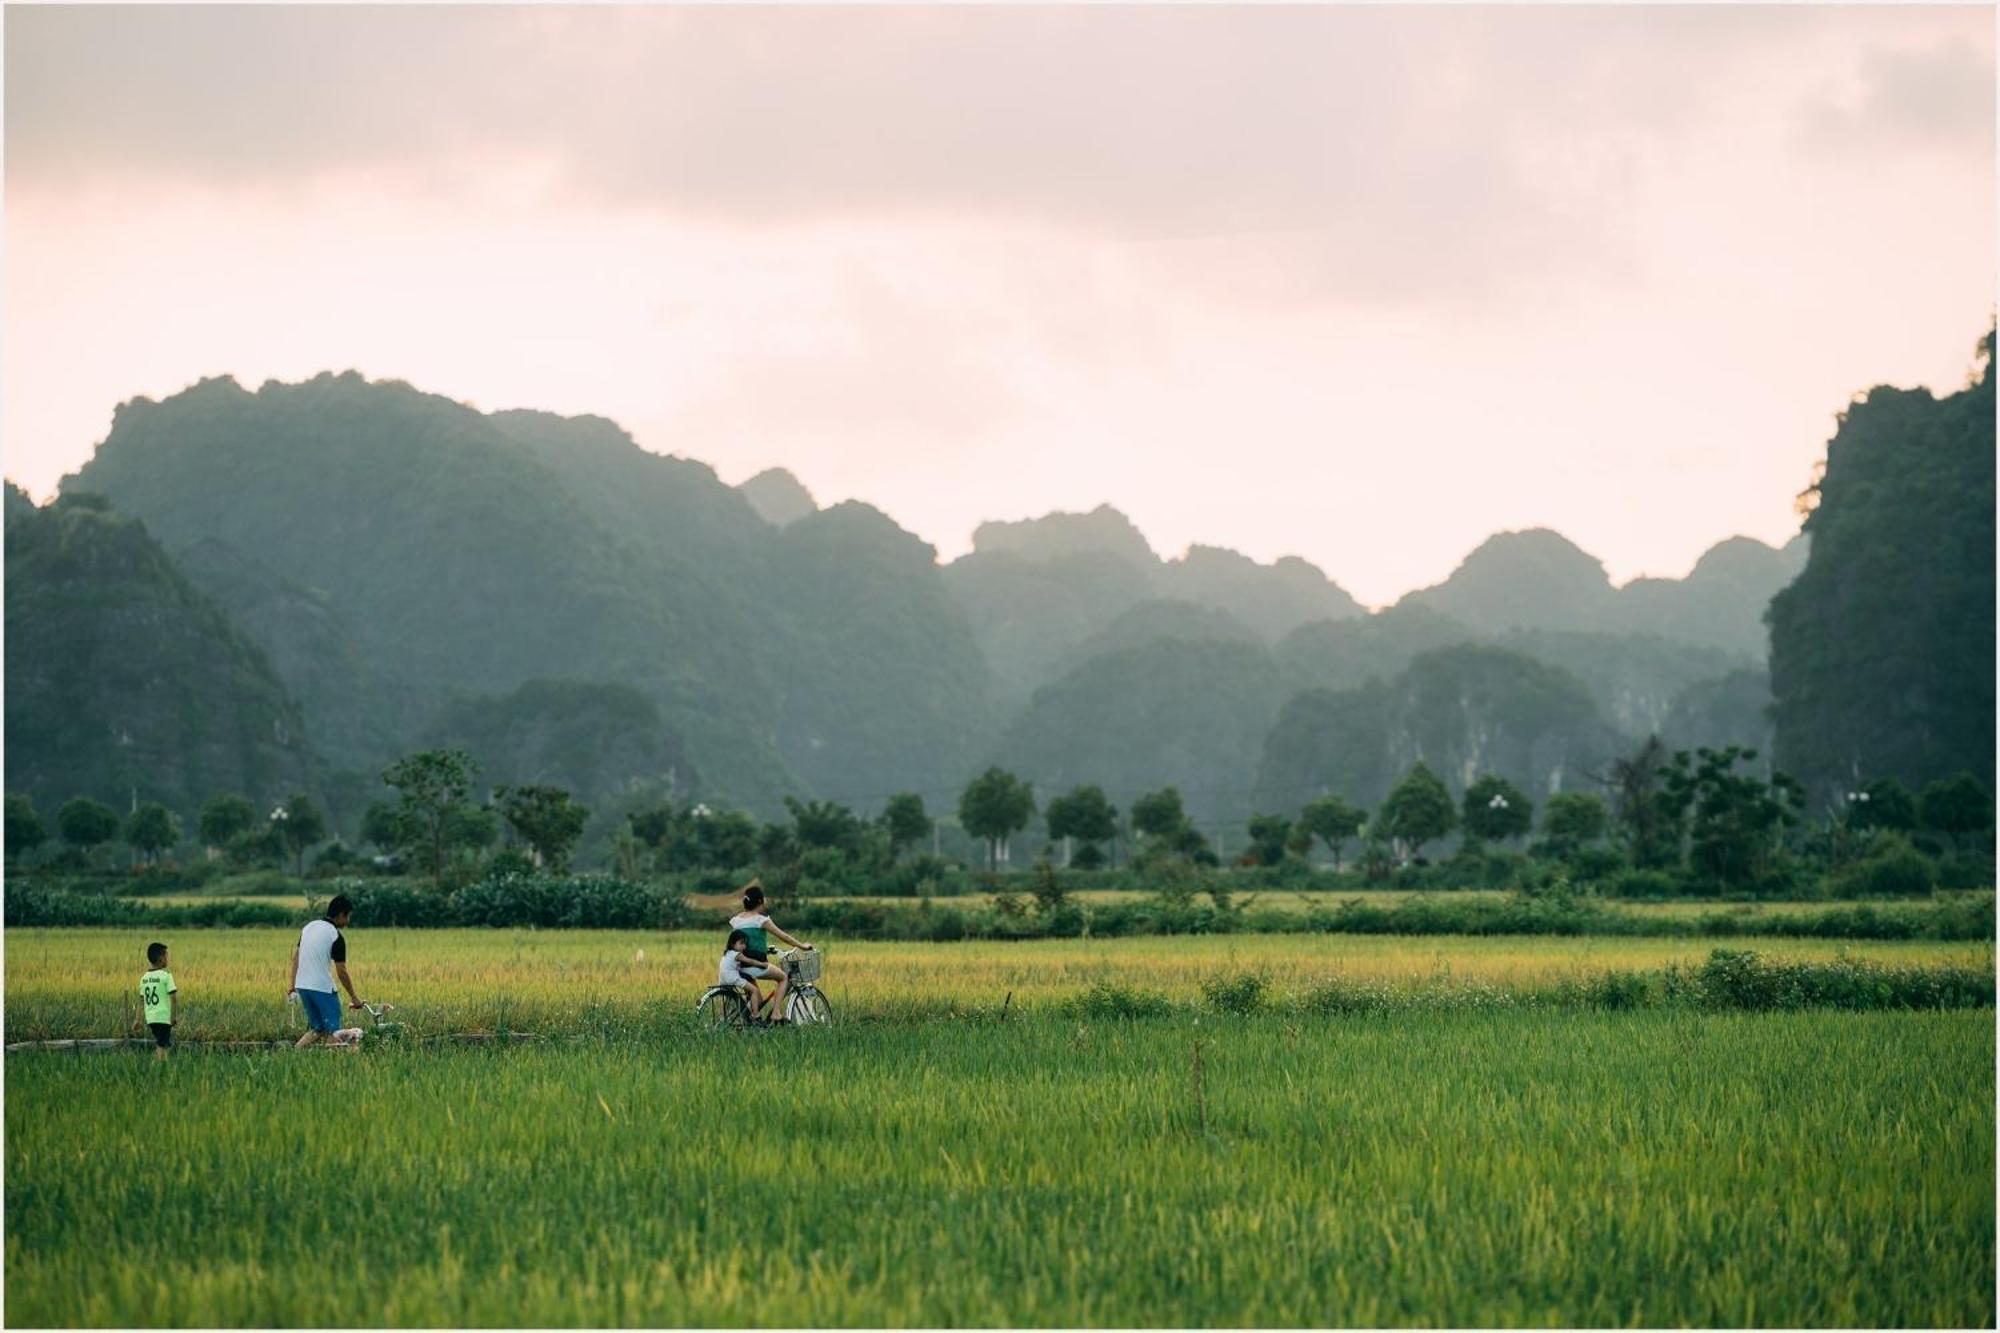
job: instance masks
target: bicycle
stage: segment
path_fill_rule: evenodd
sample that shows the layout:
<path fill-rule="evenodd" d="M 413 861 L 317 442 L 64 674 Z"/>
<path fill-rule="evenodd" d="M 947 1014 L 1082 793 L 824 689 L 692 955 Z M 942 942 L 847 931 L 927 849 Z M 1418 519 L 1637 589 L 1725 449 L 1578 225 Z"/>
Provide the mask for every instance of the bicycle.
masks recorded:
<path fill-rule="evenodd" d="M 808 949 L 782 951 L 775 959 L 785 970 L 790 982 L 784 1015 L 792 1024 L 800 1026 L 831 1024 L 833 1007 L 815 984 L 821 974 L 823 963 L 819 950 Z M 698 1023 L 710 1032 L 752 1027 L 750 985 L 716 985 L 703 992 L 695 1007 Z"/>
<path fill-rule="evenodd" d="M 395 1011 L 397 1007 L 391 1003 L 363 1002 L 362 1007 L 374 1022 L 371 1035 L 379 1041 L 397 1041 L 410 1036 L 408 1023 L 403 1020 L 386 1020 L 386 1016 Z"/>
<path fill-rule="evenodd" d="M 334 1033 L 328 1047 L 338 1049 L 354 1049 L 360 1047 L 366 1038 L 369 1045 L 404 1040 L 408 1034 L 407 1023 L 386 1017 L 395 1011 L 396 1005 L 386 1003 L 364 1002 L 351 1007 L 365 1011 L 372 1020 L 372 1029 L 366 1030 L 359 1027 L 344 1028 Z"/>

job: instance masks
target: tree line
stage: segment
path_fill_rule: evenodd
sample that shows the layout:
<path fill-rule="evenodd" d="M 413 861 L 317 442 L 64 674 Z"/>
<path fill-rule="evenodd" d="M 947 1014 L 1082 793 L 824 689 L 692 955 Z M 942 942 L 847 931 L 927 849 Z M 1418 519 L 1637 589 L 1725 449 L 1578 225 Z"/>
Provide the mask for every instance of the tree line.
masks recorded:
<path fill-rule="evenodd" d="M 1802 788 L 1783 774 L 1758 775 L 1754 749 L 1671 751 L 1654 738 L 1595 777 L 1598 790 L 1556 791 L 1539 804 L 1503 775 L 1479 774 L 1458 793 L 1421 761 L 1404 774 L 1372 813 L 1335 792 L 1317 795 L 1292 812 L 1252 814 L 1232 865 L 1273 869 L 1310 866 L 1316 853 L 1372 882 L 1432 867 L 1426 852 L 1456 835 L 1458 843 L 1443 864 L 1479 876 L 1492 861 L 1504 879 L 1513 856 L 1558 864 L 1575 879 L 1646 893 L 1784 892 L 1837 875 L 1856 892 L 1920 892 L 1941 882 L 1940 860 L 1959 862 L 1944 878 L 1991 884 L 1992 798 L 1971 773 L 1933 781 L 1916 793 L 1893 777 L 1860 782 L 1819 819 L 1806 819 Z M 380 773 L 387 795 L 366 807 L 359 830 L 376 855 L 366 859 L 340 841 L 312 797 L 296 792 L 264 813 L 243 794 L 218 794 L 202 805 L 193 834 L 210 856 L 241 867 L 287 864 L 300 876 L 315 849 L 314 868 L 415 872 L 438 887 L 492 872 L 565 872 L 591 813 L 566 790 L 549 784 L 498 785 L 484 801 L 473 799 L 480 765 L 462 749 L 430 749 L 407 754 Z M 835 801 L 786 797 L 784 819 L 761 821 L 745 811 L 668 800 L 626 813 L 610 840 L 609 860 L 620 875 L 764 872 L 781 893 L 806 887 L 849 892 L 895 880 L 908 892 L 957 868 L 936 849 L 940 822 L 917 792 L 900 792 L 871 818 Z M 1039 804 L 1032 784 L 995 765 L 967 782 L 956 805 L 956 826 L 981 844 L 988 874 L 1012 864 L 1011 843 L 1039 820 L 1047 839 L 1039 860 L 1063 869 L 1090 870 L 1125 863 L 1141 874 L 1181 865 L 1219 868 L 1225 861 L 1172 785 L 1142 793 L 1122 813 L 1099 785 L 1082 783 Z M 125 816 L 89 797 L 66 801 L 53 819 L 62 850 L 43 862 L 52 870 L 101 869 L 105 847 L 122 841 L 140 866 L 158 865 L 186 836 L 178 816 L 156 801 L 139 804 Z M 49 829 L 26 796 L 6 797 L 6 842 L 10 862 L 25 864 L 50 840 Z"/>

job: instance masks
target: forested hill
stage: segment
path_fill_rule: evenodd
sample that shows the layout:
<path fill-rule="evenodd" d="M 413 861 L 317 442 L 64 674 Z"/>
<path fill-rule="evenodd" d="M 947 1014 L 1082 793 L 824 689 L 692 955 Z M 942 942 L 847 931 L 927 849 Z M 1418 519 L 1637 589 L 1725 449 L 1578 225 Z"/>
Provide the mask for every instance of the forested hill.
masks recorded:
<path fill-rule="evenodd" d="M 949 811 L 966 779 L 992 761 L 1012 764 L 1043 793 L 1094 780 L 1115 792 L 1180 780 L 1200 814 L 1227 819 L 1331 772 L 1386 772 L 1418 748 L 1441 771 L 1500 760 L 1534 766 L 1513 779 L 1546 790 L 1654 729 L 1689 743 L 1761 742 L 1767 729 L 1762 608 L 1804 556 L 1738 538 L 1715 547 L 1687 578 L 1612 586 L 1597 561 L 1552 532 L 1496 535 L 1445 582 L 1371 616 L 1322 571 L 1298 558 L 1263 564 L 1215 547 L 1164 557 L 1114 508 L 982 526 L 970 554 L 949 563 L 877 509 L 853 502 L 822 508 L 796 479 L 776 469 L 731 488 L 700 462 L 648 453 L 612 421 L 521 410 L 486 414 L 442 397 L 348 373 L 248 390 L 225 378 L 123 405 L 95 457 L 64 489 L 101 494 L 157 537 L 165 560 L 254 646 L 296 706 L 308 743 L 345 791 L 367 791 L 385 761 L 417 745 L 449 737 L 471 746 L 496 780 L 558 781 L 604 804 L 698 799 L 770 813 L 784 794 L 818 795 L 870 810 L 901 789 Z M 1399 720 L 1371 754 L 1344 721 L 1370 709 Z M 1454 688 L 1465 696 L 1456 722 L 1419 716 Z M 40 519 L 24 497 L 8 496 L 9 523 Z M 40 763 L 9 734 L 9 762 Z M 1489 655 L 1435 656 L 1468 645 Z"/>
<path fill-rule="evenodd" d="M 72 796 L 88 795 L 126 811 L 134 799 L 158 801 L 186 813 L 216 791 L 278 792 L 316 788 L 323 776 L 307 742 L 307 723 L 262 652 L 180 573 L 139 521 L 113 513 L 99 498 L 77 492 L 40 511 L 9 485 L 5 536 L 6 754 L 8 788 L 51 812 Z"/>
<path fill-rule="evenodd" d="M 1164 601 L 1225 614 L 1269 643 L 1308 623 L 1361 616 L 1364 609 L 1318 568 L 1296 557 L 1263 566 L 1231 550 L 1196 545 L 1179 559 L 1161 559 L 1130 520 L 1107 504 L 1085 514 L 1058 513 L 1019 522 L 982 524 L 974 534 L 974 551 L 946 569 L 948 584 L 970 618 L 992 670 L 1000 703 L 1017 706 L 1073 656 L 1079 647 L 1120 616 L 1147 602 Z"/>
<path fill-rule="evenodd" d="M 1925 389 L 1874 388 L 1842 413 L 1805 525 L 1813 553 L 1803 573 L 1770 607 L 1777 760 L 1819 796 L 1829 798 L 1860 780 L 1894 776 L 1913 787 L 1963 771 L 1990 776 L 1995 750 L 1995 450 L 1994 335 L 1990 330 L 1979 348 L 1980 364 L 1967 388 L 1940 399 Z"/>
<path fill-rule="evenodd" d="M 377 767 L 449 707 L 481 696 L 504 699 L 530 680 L 630 685 L 654 700 L 685 761 L 658 776 L 675 799 L 697 795 L 769 808 L 786 792 L 947 783 L 973 761 L 986 710 L 982 665 L 965 623 L 945 594 L 932 549 L 860 505 L 813 515 L 778 533 L 705 465 L 644 452 L 610 421 L 514 411 L 491 416 L 399 383 L 370 383 L 350 373 L 248 392 L 229 380 L 209 380 L 164 402 L 129 402 L 74 486 L 99 491 L 148 523 L 175 552 L 209 544 L 323 600 L 326 650 L 343 649 L 370 669 L 360 689 L 318 689 L 314 727 L 325 749 L 353 768 Z M 222 560 L 190 559 L 197 575 L 222 569 Z M 400 735 L 380 737 L 380 718 L 394 715 Z"/>
<path fill-rule="evenodd" d="M 1685 579 L 1640 578 L 1615 589 L 1601 563 L 1557 533 L 1538 529 L 1496 534 L 1467 557 L 1444 583 L 1407 594 L 1401 604 L 1435 610 L 1486 632 L 1531 629 L 1653 634 L 1763 661 L 1768 651 L 1762 613 L 1774 594 L 1795 578 L 1807 559 L 1803 534 L 1777 550 L 1746 536 L 1728 539 L 1705 553 Z"/>

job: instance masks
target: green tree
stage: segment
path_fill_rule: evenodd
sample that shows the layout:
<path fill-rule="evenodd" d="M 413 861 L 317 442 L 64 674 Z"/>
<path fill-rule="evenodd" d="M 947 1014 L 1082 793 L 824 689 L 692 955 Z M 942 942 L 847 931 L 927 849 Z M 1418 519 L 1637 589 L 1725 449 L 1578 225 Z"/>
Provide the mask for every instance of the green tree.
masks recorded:
<path fill-rule="evenodd" d="M 30 798 L 23 795 L 8 795 L 5 799 L 5 826 L 6 856 L 9 861 L 15 861 L 31 853 L 47 840 L 47 831 Z"/>
<path fill-rule="evenodd" d="M 1674 866 L 1679 862 L 1682 836 L 1681 810 L 1665 792 L 1662 781 L 1670 756 L 1659 736 L 1652 736 L 1633 754 L 1613 761 L 1607 778 L 1612 794 L 1612 818 L 1619 838 L 1635 868 L 1654 869 Z"/>
<path fill-rule="evenodd" d="M 560 786 L 531 785 L 497 787 L 495 795 L 501 814 L 517 836 L 532 848 L 539 863 L 554 873 L 565 869 L 572 849 L 586 826 L 590 812 Z"/>
<path fill-rule="evenodd" d="M 1378 816 L 1378 822 L 1383 835 L 1404 845 L 1412 859 L 1420 855 L 1423 844 L 1448 835 L 1457 826 L 1457 812 L 1445 784 L 1420 761 L 1389 793 Z"/>
<path fill-rule="evenodd" d="M 1189 826 L 1180 791 L 1174 786 L 1167 787 L 1142 795 L 1133 802 L 1131 816 L 1134 829 L 1143 836 L 1154 839 L 1171 840 L 1180 837 Z"/>
<path fill-rule="evenodd" d="M 1007 841 L 1014 834 L 1026 828 L 1036 809 L 1032 786 L 996 765 L 968 783 L 960 799 L 959 814 L 961 826 L 971 835 L 987 842 L 990 869 L 995 869 L 1005 854 Z"/>
<path fill-rule="evenodd" d="M 1918 800 L 1901 781 L 1893 777 L 1873 779 L 1849 794 L 1847 808 L 1850 825 L 1857 830 L 1881 829 L 1907 832 L 1915 829 L 1918 821 Z"/>
<path fill-rule="evenodd" d="M 226 848 L 233 839 L 250 828 L 257 821 L 256 809 L 247 797 L 238 794 L 226 793 L 212 796 L 204 804 L 199 813 L 197 828 L 202 844 L 213 851 Z"/>
<path fill-rule="evenodd" d="M 56 817 L 58 832 L 63 841 L 88 857 L 95 848 L 109 842 L 118 834 L 120 823 L 116 812 L 106 805 L 91 798 L 78 796 L 66 801 L 59 809 Z"/>
<path fill-rule="evenodd" d="M 1281 864 L 1285 858 L 1287 845 L 1293 837 L 1293 823 L 1283 815 L 1253 814 L 1247 822 L 1249 845 L 1248 855 L 1258 865 L 1268 867 Z"/>
<path fill-rule="evenodd" d="M 757 835 L 756 852 L 758 861 L 768 867 L 782 867 L 799 861 L 801 850 L 792 829 L 787 825 L 775 822 L 764 825 Z"/>
<path fill-rule="evenodd" d="M 403 844 L 421 853 L 436 888 L 442 889 L 452 818 L 462 810 L 479 767 L 464 751 L 452 749 L 416 751 L 384 769 L 383 782 L 398 791 L 401 834 L 408 840 Z"/>
<path fill-rule="evenodd" d="M 127 820 L 123 835 L 125 843 L 148 862 L 157 862 L 161 854 L 178 844 L 181 831 L 178 820 L 165 806 L 155 802 L 148 802 L 139 806 Z"/>
<path fill-rule="evenodd" d="M 490 805 L 473 804 L 468 802 L 452 809 L 445 819 L 444 842 L 448 852 L 470 854 L 460 859 L 478 860 L 481 854 L 498 843 L 502 821 L 499 813 Z"/>
<path fill-rule="evenodd" d="M 1756 759 L 1756 751 L 1732 746 L 1719 750 L 1700 748 L 1691 757 L 1685 750 L 1676 754 L 1664 777 L 1664 793 L 1676 812 L 1686 812 L 1689 838 L 1688 861 L 1694 876 L 1711 888 L 1724 891 L 1759 887 L 1768 877 L 1783 829 L 1794 822 L 1803 795 L 1797 784 L 1781 773 L 1768 782 L 1752 774 L 1735 772 L 1736 764 Z"/>
<path fill-rule="evenodd" d="M 858 816 L 847 806 L 834 802 L 815 799 L 803 803 L 788 795 L 783 802 L 792 819 L 794 834 L 800 846 L 807 849 L 822 848 L 836 850 L 852 855 L 860 851 L 863 841 L 864 827 Z"/>
<path fill-rule="evenodd" d="M 1592 793 L 1571 791 L 1553 794 L 1544 805 L 1542 831 L 1551 852 L 1558 856 L 1568 856 L 1603 837 L 1608 824 L 1608 811 L 1602 799 Z"/>
<path fill-rule="evenodd" d="M 361 837 L 385 855 L 411 844 L 417 838 L 403 811 L 398 805 L 384 801 L 374 801 L 369 804 L 363 814 L 361 822 Z"/>
<path fill-rule="evenodd" d="M 303 863 L 306 852 L 327 838 L 327 822 L 314 802 L 307 795 L 294 793 L 285 804 L 273 812 L 272 825 L 286 851 L 294 860 L 296 873 L 303 877 Z"/>
<path fill-rule="evenodd" d="M 1328 794 L 1314 799 L 1301 810 L 1299 820 L 1301 830 L 1325 843 L 1332 855 L 1335 869 L 1340 868 L 1342 845 L 1348 838 L 1357 837 L 1366 825 L 1367 811 L 1349 804 L 1339 796 Z"/>
<path fill-rule="evenodd" d="M 233 837 L 223 850 L 233 865 L 241 867 L 274 868 L 282 866 L 287 850 L 279 831 L 270 820 L 256 822 L 252 827 Z"/>
<path fill-rule="evenodd" d="M 760 828 L 754 818 L 745 812 L 733 810 L 712 810 L 704 805 L 696 805 L 686 811 L 677 836 L 671 843 L 670 862 L 676 862 L 683 851 L 693 868 L 734 870 L 751 865 L 758 857 Z"/>
<path fill-rule="evenodd" d="M 1526 835 L 1532 829 L 1532 801 L 1505 779 L 1491 774 L 1480 777 L 1468 787 L 1462 799 L 1463 825 L 1469 842 L 1498 841 Z"/>
<path fill-rule="evenodd" d="M 1172 785 L 1143 795 L 1135 801 L 1132 808 L 1133 828 L 1146 839 L 1141 853 L 1151 859 L 1166 855 L 1180 855 L 1198 864 L 1215 865 L 1218 859 L 1210 848 L 1207 840 L 1184 811 L 1180 791 Z"/>
<path fill-rule="evenodd" d="M 1993 827 L 1993 803 L 1985 788 L 1971 772 L 1961 772 L 1953 777 L 1933 780 L 1925 786 L 1920 801 L 1920 812 L 1923 826 L 1945 835 L 1955 843 L 1961 838 L 1982 833 Z"/>
<path fill-rule="evenodd" d="M 1099 786 L 1092 784 L 1079 786 L 1049 801 L 1045 811 L 1050 838 L 1064 841 L 1066 866 L 1073 862 L 1072 847 L 1075 842 L 1083 843 L 1086 865 L 1098 862 L 1097 845 L 1115 837 L 1117 829 L 1117 811 Z"/>
<path fill-rule="evenodd" d="M 927 812 L 921 796 L 913 792 L 901 792 L 890 797 L 879 821 L 888 841 L 890 858 L 893 863 L 905 848 L 931 835 L 935 823 Z"/>

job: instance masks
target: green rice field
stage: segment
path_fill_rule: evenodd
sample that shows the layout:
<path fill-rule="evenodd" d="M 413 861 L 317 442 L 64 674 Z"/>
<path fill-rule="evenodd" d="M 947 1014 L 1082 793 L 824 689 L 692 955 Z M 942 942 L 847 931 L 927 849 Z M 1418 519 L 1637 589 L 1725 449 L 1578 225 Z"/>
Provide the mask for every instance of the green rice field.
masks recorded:
<path fill-rule="evenodd" d="M 1105 1325 L 1981 1325 L 1994 1321 L 1993 1017 L 1991 1013 L 1699 1015 L 1519 1012 L 1306 1023 L 1280 1017 L 1077 1023 L 1056 1017 L 858 1026 L 745 1038 L 329 1054 L 11 1055 L 6 1062 L 6 1293 L 9 1322 L 32 1325 Z"/>
<path fill-rule="evenodd" d="M 716 967 L 714 932 L 353 930 L 349 963 L 364 996 L 395 1001 L 420 1037 L 502 1029 L 538 1033 L 535 1043 L 476 1046 L 424 1040 L 345 1052 L 204 1046 L 204 1039 L 289 1037 L 287 929 L 171 933 L 185 1044 L 165 1063 L 141 1048 L 6 1056 L 6 1315 L 21 1325 L 1858 1325 L 1992 1325 L 1994 1310 L 1994 1011 L 1716 1013 L 1677 1004 L 1630 1010 L 1512 1002 L 1550 986 L 1701 963 L 1723 940 L 1525 937 L 1225 936 L 904 944 L 828 941 L 824 982 L 840 1022 L 802 1031 L 700 1033 L 688 1013 Z M 146 938 L 127 929 L 7 930 L 6 1040 L 120 1035 Z M 1765 958 L 1985 970 L 1991 944 L 1758 940 Z M 1300 1002 L 1328 980 L 1507 1001 L 1338 1015 Z M 1152 1017 L 1119 1017 L 1071 1001 L 1109 984 L 1171 1001 Z M 1248 975 L 1267 982 L 1259 1013 L 1222 1012 L 1203 983 Z"/>
<path fill-rule="evenodd" d="M 1715 948 L 1750 948 L 1769 957 L 1817 961 L 1849 956 L 1889 963 L 1993 967 L 1992 945 L 1917 941 L 1730 940 L 1628 937 L 1229 935 L 929 943 L 831 942 L 822 986 L 841 1016 L 894 1019 L 1053 1004 L 1104 982 L 1190 1000 L 1212 976 L 1250 972 L 1265 978 L 1275 998 L 1299 994 L 1329 980 L 1411 986 L 1471 983 L 1520 988 L 1584 980 L 1606 973 L 1698 964 Z M 350 970 L 365 999 L 394 1001 L 422 1032 L 514 1030 L 564 1032 L 683 1019 L 702 990 L 713 982 L 721 948 L 714 932 L 357 929 L 351 933 Z M 118 1035 L 133 1029 L 130 992 L 143 965 L 144 933 L 122 928 L 13 929 L 6 932 L 6 1033 L 9 1041 Z M 295 1017 L 285 1005 L 286 968 L 295 933 L 282 927 L 167 932 L 182 1008 L 184 1038 L 282 1037 Z"/>

